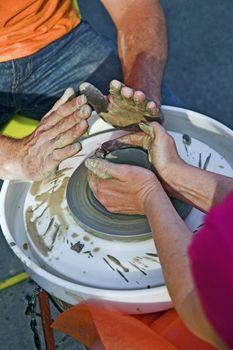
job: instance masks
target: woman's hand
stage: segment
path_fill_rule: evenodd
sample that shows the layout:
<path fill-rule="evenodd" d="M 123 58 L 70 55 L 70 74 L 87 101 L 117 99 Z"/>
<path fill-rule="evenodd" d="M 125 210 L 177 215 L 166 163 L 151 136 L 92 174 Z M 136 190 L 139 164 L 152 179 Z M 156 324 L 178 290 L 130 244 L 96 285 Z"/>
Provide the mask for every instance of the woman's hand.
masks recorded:
<path fill-rule="evenodd" d="M 141 167 L 137 167 L 135 166 L 114 164 L 105 160 L 93 159 L 87 159 L 85 163 L 89 170 L 88 175 L 88 181 L 92 191 L 98 200 L 104 205 L 107 210 L 114 213 L 137 214 L 142 214 L 146 213 L 146 209 L 150 203 L 151 197 L 156 196 L 157 191 L 163 191 L 162 187 L 154 174 L 150 171 Z"/>
<path fill-rule="evenodd" d="M 131 133 L 117 139 L 118 144 L 128 144 L 136 146 L 141 147 L 148 151 L 150 159 L 156 170 L 160 178 L 165 181 L 173 177 L 174 167 L 177 168 L 185 165 L 185 162 L 179 157 L 174 140 L 162 126 L 156 122 L 154 122 L 149 124 L 141 123 L 139 125 L 142 131 L 142 132 Z"/>

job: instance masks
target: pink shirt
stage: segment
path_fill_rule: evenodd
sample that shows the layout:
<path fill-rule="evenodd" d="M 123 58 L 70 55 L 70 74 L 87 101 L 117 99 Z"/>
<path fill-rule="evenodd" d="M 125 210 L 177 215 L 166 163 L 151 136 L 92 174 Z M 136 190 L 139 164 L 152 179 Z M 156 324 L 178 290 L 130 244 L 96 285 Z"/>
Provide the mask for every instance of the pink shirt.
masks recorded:
<path fill-rule="evenodd" d="M 225 343 L 233 350 L 233 191 L 221 204 L 212 208 L 210 212 L 205 219 L 205 224 L 195 236 L 189 249 L 189 254 L 191 261 L 191 267 L 196 287 L 205 313 L 210 323 Z"/>

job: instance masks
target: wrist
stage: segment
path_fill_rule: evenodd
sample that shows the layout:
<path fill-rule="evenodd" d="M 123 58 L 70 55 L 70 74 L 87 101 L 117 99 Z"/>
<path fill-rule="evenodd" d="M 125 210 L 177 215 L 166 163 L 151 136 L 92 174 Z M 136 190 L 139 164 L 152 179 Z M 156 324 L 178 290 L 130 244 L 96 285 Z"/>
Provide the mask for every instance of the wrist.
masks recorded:
<path fill-rule="evenodd" d="M 144 200 L 143 204 L 144 214 L 148 216 L 153 208 L 156 204 L 156 200 L 160 201 L 159 200 L 160 197 L 161 199 L 161 196 L 166 195 L 160 182 L 156 179 L 156 182 L 155 180 L 152 187 L 151 185 L 151 188 L 147 193 Z"/>
<path fill-rule="evenodd" d="M 159 175 L 163 181 L 164 181 L 169 184 L 174 181 L 174 177 L 179 177 L 182 172 L 188 165 L 188 164 L 183 161 L 178 155 L 176 159 L 173 159 L 166 163 L 166 165 L 165 165 L 159 169 Z"/>
<path fill-rule="evenodd" d="M 159 171 L 159 176 L 162 183 L 164 187 L 168 190 L 172 188 L 176 189 L 182 181 L 184 174 L 189 166 L 188 164 L 184 162 L 179 156 L 176 160 L 174 160 L 168 164 Z"/>
<path fill-rule="evenodd" d="M 1 140 L 0 161 L 0 177 L 5 180 L 24 179 L 23 170 L 20 154 L 21 149 L 21 145 L 19 144 L 20 140 L 15 139 L 3 136 L 1 136 Z"/>

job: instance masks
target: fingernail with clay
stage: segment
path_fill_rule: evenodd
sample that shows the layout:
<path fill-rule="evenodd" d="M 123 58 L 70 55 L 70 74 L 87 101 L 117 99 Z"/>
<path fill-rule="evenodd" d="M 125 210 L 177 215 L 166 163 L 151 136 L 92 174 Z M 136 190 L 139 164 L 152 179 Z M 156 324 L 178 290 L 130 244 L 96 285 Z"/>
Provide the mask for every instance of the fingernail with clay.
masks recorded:
<path fill-rule="evenodd" d="M 81 107 L 79 115 L 81 118 L 85 118 L 84 119 L 89 117 L 91 113 L 91 109 L 90 106 L 86 105 L 85 105 Z"/>
<path fill-rule="evenodd" d="M 90 158 L 85 161 L 85 166 L 92 172 L 99 177 L 103 179 L 109 179 L 113 177 L 109 174 L 103 169 L 101 169 L 101 164 L 102 166 L 103 161 L 91 158 Z"/>

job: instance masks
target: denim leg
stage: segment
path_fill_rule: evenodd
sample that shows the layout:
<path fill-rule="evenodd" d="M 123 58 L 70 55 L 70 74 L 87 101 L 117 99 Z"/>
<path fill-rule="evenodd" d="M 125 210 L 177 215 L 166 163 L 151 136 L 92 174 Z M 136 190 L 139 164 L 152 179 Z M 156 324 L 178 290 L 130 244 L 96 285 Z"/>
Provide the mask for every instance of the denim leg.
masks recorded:
<path fill-rule="evenodd" d="M 63 93 L 66 88 L 72 86 L 77 94 L 79 86 L 83 81 L 88 81 L 96 85 L 103 93 L 107 93 L 110 80 L 115 79 L 122 80 L 122 74 L 121 67 L 116 48 L 112 41 L 95 32 L 87 22 L 83 22 L 70 33 L 33 55 L 29 57 L 32 63 L 32 71 L 29 77 L 23 81 L 20 87 L 20 94 L 17 98 L 18 106 L 21 102 L 19 113 L 32 118 L 39 119 L 51 108 L 53 104 Z"/>
<path fill-rule="evenodd" d="M 39 120 L 51 108 L 54 103 L 63 93 L 67 87 L 72 86 L 77 94 L 79 85 L 84 81 L 88 81 L 97 86 L 103 93 L 107 94 L 108 90 L 109 82 L 113 79 L 123 80 L 121 66 L 117 51 L 116 44 L 102 35 L 96 33 L 93 29 L 87 22 L 83 21 L 79 26 L 63 37 L 57 40 L 43 49 L 36 53 L 27 57 L 6 62 L 0 63 L 0 71 L 1 75 L 0 88 L 0 123 L 7 121 L 15 112 Z M 162 87 L 163 104 L 178 106 L 183 106 L 182 102 L 169 90 L 167 86 Z"/>
<path fill-rule="evenodd" d="M 7 61 L 9 62 L 0 63 L 0 128 L 9 120 L 14 113 L 14 99 L 12 93 L 12 86 L 14 82 L 14 68 L 11 61 Z"/>

